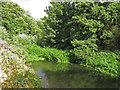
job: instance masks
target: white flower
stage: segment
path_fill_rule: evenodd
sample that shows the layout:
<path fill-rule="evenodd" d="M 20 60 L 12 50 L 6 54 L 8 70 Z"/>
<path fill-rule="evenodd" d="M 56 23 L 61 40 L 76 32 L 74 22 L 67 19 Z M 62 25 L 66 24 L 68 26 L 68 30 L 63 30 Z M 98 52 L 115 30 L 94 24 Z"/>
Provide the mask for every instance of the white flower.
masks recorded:
<path fill-rule="evenodd" d="M 4 82 L 2 81 L 7 80 L 7 75 L 5 73 L 1 72 L 0 75 L 0 79 L 1 77 L 0 82 Z"/>
<path fill-rule="evenodd" d="M 25 38 L 27 38 L 27 35 L 25 34 L 19 34 L 18 36 L 24 39 Z"/>

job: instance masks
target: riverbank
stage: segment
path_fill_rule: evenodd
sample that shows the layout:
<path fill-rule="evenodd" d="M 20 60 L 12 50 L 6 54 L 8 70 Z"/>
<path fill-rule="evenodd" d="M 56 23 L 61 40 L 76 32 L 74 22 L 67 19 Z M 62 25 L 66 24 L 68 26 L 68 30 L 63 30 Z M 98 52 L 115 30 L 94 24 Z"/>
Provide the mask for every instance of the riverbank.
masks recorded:
<path fill-rule="evenodd" d="M 4 39 L 3 41 L 0 37 L 0 79 L 1 77 L 0 82 L 0 87 L 3 88 L 20 88 L 18 87 L 24 88 L 22 87 L 27 88 L 42 87 L 40 79 L 37 78 L 34 74 L 34 70 L 28 66 L 26 65 L 25 60 L 25 59 L 27 56 L 26 52 L 18 47 L 17 47 L 14 45 L 10 44 L 10 46 Z M 36 84 L 38 85 L 35 85 Z"/>

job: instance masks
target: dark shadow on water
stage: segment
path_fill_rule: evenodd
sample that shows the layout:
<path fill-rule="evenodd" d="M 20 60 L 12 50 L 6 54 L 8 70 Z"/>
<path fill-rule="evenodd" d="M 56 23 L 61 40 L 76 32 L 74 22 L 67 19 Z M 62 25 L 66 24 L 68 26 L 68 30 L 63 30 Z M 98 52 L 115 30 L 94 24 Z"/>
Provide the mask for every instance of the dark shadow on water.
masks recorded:
<path fill-rule="evenodd" d="M 36 75 L 36 76 L 41 77 L 42 77 L 42 81 L 43 81 L 42 83 L 45 88 L 118 88 L 118 81 L 116 80 L 108 79 L 104 79 L 102 78 L 101 80 L 101 77 L 96 77 L 98 76 L 93 75 L 95 71 L 92 70 L 88 68 L 86 68 L 77 64 L 58 64 L 54 62 L 40 61 L 41 62 L 36 62 L 32 64 L 34 71 L 35 69 Z"/>

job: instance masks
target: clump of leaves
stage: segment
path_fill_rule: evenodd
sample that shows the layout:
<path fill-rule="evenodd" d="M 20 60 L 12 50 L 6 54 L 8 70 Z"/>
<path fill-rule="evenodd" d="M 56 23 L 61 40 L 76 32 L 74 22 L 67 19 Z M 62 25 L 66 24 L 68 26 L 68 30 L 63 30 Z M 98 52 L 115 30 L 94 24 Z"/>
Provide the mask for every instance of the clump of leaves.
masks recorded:
<path fill-rule="evenodd" d="M 61 63 L 69 63 L 70 59 L 69 56 L 69 52 L 61 50 L 60 50 L 53 48 L 41 48 L 40 46 L 34 45 L 29 45 L 25 46 L 26 51 L 32 56 L 30 57 L 34 57 L 35 55 L 36 59 L 34 58 L 35 61 L 38 61 L 37 57 L 39 57 L 39 60 L 44 60 L 45 59 L 51 61 L 55 61 Z M 28 59 L 28 61 L 31 61 L 31 59 Z"/>

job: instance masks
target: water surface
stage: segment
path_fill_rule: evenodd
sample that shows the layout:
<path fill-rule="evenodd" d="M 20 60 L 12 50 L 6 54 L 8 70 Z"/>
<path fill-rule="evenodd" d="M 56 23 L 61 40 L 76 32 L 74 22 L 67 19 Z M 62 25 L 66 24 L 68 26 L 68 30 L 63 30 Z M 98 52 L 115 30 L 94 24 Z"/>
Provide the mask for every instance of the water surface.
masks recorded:
<path fill-rule="evenodd" d="M 34 62 L 32 66 L 36 73 L 36 76 L 41 77 L 42 77 L 42 81 L 43 81 L 42 83 L 45 88 L 118 88 L 118 81 L 114 80 L 106 79 L 101 78 L 103 77 L 99 77 L 94 75 L 95 71 L 85 67 L 81 66 L 77 64 L 58 64 L 54 62 L 42 61 L 38 61 L 40 62 Z"/>

